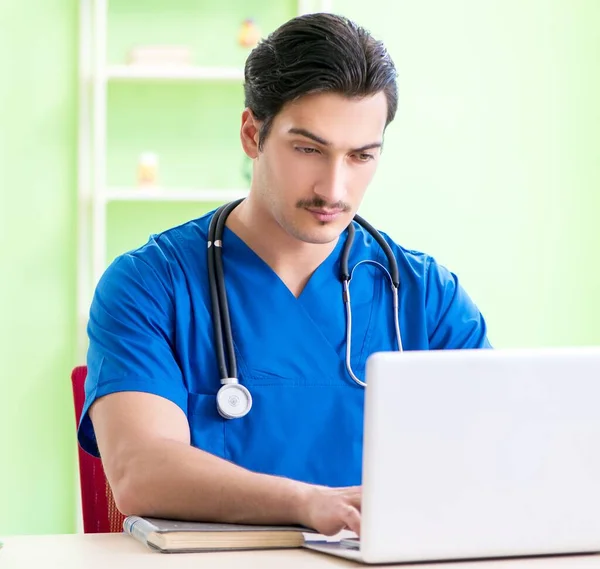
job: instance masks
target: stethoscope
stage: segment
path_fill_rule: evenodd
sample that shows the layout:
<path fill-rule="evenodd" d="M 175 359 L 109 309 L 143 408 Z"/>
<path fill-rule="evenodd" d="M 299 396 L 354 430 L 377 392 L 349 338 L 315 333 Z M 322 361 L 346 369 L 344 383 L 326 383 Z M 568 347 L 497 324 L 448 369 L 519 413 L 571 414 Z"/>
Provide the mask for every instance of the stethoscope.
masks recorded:
<path fill-rule="evenodd" d="M 240 383 L 237 374 L 237 363 L 234 346 L 224 278 L 222 254 L 222 240 L 225 223 L 230 213 L 244 198 L 223 205 L 217 210 L 210 221 L 208 233 L 208 253 L 207 260 L 214 338 L 221 385 L 216 397 L 218 414 L 227 419 L 241 418 L 249 412 L 252 406 L 252 397 L 248 389 Z M 352 320 L 350 290 L 350 283 L 357 267 L 362 264 L 372 264 L 383 270 L 389 281 L 392 291 L 396 340 L 399 352 L 403 350 L 399 321 L 399 272 L 396 259 L 390 247 L 377 230 L 361 217 L 355 214 L 354 220 L 366 230 L 377 242 L 383 250 L 388 260 L 389 270 L 379 262 L 368 259 L 358 262 L 349 272 L 348 261 L 355 234 L 353 223 L 348 226 L 348 234 L 340 257 L 340 277 L 342 285 L 342 295 L 346 313 L 346 368 L 350 377 L 360 386 L 365 387 L 366 383 L 360 380 L 353 372 L 350 359 L 351 351 Z M 229 363 L 228 369 L 226 358 Z"/>

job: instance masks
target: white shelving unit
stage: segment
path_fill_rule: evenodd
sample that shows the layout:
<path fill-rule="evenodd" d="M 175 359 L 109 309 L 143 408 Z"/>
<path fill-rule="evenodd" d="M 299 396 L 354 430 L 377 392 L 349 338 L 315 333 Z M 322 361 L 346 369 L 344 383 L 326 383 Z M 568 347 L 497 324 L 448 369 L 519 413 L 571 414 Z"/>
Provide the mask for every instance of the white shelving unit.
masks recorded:
<path fill-rule="evenodd" d="M 248 189 L 241 188 L 225 189 L 203 188 L 169 188 L 107 187 L 107 85 L 112 82 L 140 82 L 147 81 L 174 82 L 243 82 L 243 69 L 235 67 L 212 67 L 186 66 L 176 67 L 141 65 L 109 65 L 107 61 L 108 11 L 108 0 L 80 0 L 80 70 L 78 173 L 78 245 L 77 268 L 77 361 L 84 361 L 87 345 L 85 329 L 94 288 L 106 267 L 107 205 L 113 202 L 223 202 L 245 196 Z M 320 11 L 331 11 L 331 0 L 297 0 L 297 14 Z"/>

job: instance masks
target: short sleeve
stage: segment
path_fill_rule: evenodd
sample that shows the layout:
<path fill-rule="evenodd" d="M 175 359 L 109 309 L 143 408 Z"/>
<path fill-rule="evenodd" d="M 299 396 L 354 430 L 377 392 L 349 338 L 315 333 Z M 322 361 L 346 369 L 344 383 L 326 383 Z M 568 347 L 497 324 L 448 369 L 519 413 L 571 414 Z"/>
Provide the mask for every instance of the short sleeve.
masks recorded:
<path fill-rule="evenodd" d="M 491 348 L 487 335 L 487 326 L 484 318 L 475 304 L 460 284 L 457 276 L 429 257 L 426 267 L 426 299 L 427 327 L 429 339 L 430 349 L 466 349 Z"/>
<path fill-rule="evenodd" d="M 123 255 L 115 260 L 102 277 L 96 289 L 91 307 L 88 327 L 89 345 L 87 360 L 88 371 L 85 386 L 85 401 L 78 432 L 79 443 L 85 451 L 95 456 L 99 455 L 94 431 L 88 412 L 94 401 L 101 397 L 115 392 L 132 391 L 152 393 L 174 402 L 187 414 L 187 392 L 174 351 L 174 304 L 172 290 L 172 282 L 166 262 L 162 258 L 158 245 L 152 242 L 143 249 L 147 255 L 141 255 L 137 252 Z"/>

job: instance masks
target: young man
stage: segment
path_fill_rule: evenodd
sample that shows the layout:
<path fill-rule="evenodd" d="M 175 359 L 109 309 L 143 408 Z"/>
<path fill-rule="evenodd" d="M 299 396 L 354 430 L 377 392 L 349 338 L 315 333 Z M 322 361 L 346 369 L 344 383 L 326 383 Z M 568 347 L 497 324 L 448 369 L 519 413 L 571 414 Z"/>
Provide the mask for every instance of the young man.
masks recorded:
<path fill-rule="evenodd" d="M 225 419 L 218 413 L 216 396 L 221 385 L 213 332 L 207 246 L 211 214 L 152 237 L 147 244 L 114 260 L 98 285 L 90 314 L 87 397 L 78 440 L 87 451 L 100 454 L 119 508 L 123 513 L 187 519 L 256 523 L 298 523 L 330 535 L 344 528 L 360 531 L 363 387 L 351 377 L 346 365 L 362 381 L 368 354 L 399 348 L 392 295 L 384 269 L 390 266 L 381 246 L 359 224 L 349 256 L 349 268 L 368 260 L 353 276 L 350 362 L 346 362 L 347 322 L 340 278 L 340 258 L 354 216 L 379 163 L 385 128 L 393 120 L 397 105 L 396 71 L 384 46 L 355 24 L 338 16 L 318 14 L 295 18 L 274 32 L 251 52 L 245 68 L 246 107 L 242 114 L 241 144 L 254 163 L 250 194 L 227 218 L 222 239 L 224 276 L 240 384 L 250 391 L 254 405 L 243 418 Z M 489 347 L 484 320 L 455 277 L 425 254 L 403 249 L 385 236 L 398 266 L 400 286 L 398 317 L 404 350 Z"/>

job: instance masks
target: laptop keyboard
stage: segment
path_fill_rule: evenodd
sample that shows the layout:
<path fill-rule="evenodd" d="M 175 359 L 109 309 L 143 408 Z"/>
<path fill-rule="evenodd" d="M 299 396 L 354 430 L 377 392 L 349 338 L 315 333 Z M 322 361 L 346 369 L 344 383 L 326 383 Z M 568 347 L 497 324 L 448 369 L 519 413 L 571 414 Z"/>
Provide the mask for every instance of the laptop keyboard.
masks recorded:
<path fill-rule="evenodd" d="M 347 548 L 352 549 L 359 549 L 360 547 L 360 539 L 358 538 L 346 538 L 340 540 L 340 545 Z"/>

